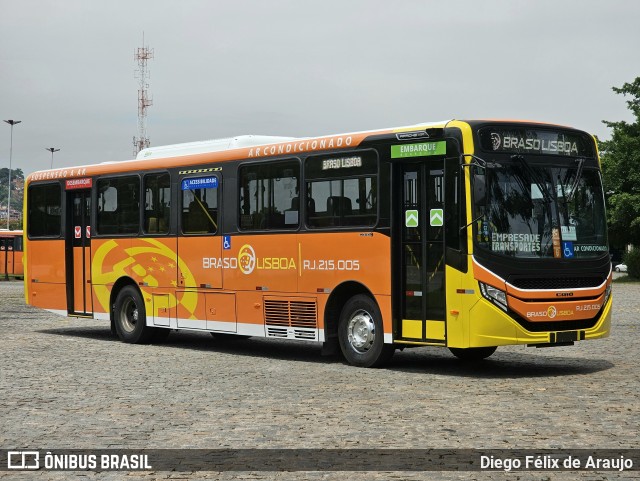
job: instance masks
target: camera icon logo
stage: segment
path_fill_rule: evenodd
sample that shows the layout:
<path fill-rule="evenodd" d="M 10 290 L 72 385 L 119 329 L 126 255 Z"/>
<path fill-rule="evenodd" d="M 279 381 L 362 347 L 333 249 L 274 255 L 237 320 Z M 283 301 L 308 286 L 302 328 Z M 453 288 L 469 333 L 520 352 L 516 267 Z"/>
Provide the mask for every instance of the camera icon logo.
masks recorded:
<path fill-rule="evenodd" d="M 39 451 L 7 451 L 7 468 L 10 470 L 36 470 L 40 468 L 39 457 Z"/>

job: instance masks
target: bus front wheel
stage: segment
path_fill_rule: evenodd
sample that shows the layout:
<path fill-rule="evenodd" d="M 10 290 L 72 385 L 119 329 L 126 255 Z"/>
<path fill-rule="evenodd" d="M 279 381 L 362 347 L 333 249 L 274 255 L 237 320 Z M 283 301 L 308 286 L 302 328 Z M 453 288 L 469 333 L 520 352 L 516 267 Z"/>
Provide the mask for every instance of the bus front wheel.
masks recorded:
<path fill-rule="evenodd" d="M 368 295 L 355 295 L 344 306 L 341 313 L 338 329 L 338 334 L 341 350 L 345 358 L 350 364 L 361 367 L 378 367 L 387 362 L 393 354 L 394 350 L 392 345 L 384 344 L 384 336 L 381 313 L 376 303 Z"/>
<path fill-rule="evenodd" d="M 156 333 L 156 329 L 146 325 L 146 312 L 144 303 L 140 292 L 134 287 L 129 285 L 124 287 L 118 294 L 114 306 L 114 316 L 116 332 L 121 341 L 128 343 L 146 343 L 151 341 Z"/>
<path fill-rule="evenodd" d="M 450 352 L 456 357 L 461 360 L 466 361 L 477 361 L 482 360 L 489 357 L 496 351 L 497 347 L 493 346 L 493 347 L 464 348 L 449 348 Z"/>

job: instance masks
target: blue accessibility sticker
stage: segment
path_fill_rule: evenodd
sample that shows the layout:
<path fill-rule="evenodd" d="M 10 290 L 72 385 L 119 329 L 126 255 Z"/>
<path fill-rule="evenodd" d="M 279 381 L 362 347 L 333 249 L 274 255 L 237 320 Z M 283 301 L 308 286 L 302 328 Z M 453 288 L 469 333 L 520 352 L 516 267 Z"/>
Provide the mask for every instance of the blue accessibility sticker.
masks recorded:
<path fill-rule="evenodd" d="M 183 179 L 182 184 L 182 190 L 190 190 L 208 188 L 218 188 L 218 178 L 215 176 L 210 176 L 208 177 L 203 177 L 195 178 Z"/>
<path fill-rule="evenodd" d="M 563 254 L 565 258 L 573 258 L 574 256 L 574 247 L 573 242 L 565 242 L 567 241 L 563 242 L 562 243 Z"/>
<path fill-rule="evenodd" d="M 223 236 L 223 249 L 226 250 L 230 250 L 231 248 L 231 236 Z"/>

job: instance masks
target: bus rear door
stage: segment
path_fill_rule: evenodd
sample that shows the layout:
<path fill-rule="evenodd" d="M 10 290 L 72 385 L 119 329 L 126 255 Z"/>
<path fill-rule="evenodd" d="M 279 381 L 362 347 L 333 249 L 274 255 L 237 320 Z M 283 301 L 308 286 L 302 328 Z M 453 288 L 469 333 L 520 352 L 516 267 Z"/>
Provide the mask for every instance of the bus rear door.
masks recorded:
<path fill-rule="evenodd" d="M 67 190 L 67 199 L 66 256 L 67 296 L 68 313 L 83 316 L 92 316 L 93 311 L 91 289 L 91 190 L 86 188 L 81 190 Z"/>

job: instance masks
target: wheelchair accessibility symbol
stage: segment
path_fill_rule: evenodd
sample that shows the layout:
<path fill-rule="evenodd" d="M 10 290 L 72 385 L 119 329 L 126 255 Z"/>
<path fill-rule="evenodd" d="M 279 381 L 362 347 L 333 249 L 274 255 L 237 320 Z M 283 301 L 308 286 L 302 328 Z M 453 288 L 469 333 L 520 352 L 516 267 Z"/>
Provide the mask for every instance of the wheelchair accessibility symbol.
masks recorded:
<path fill-rule="evenodd" d="M 229 236 L 223 236 L 223 249 L 226 250 L 230 250 L 231 248 L 231 237 Z"/>
<path fill-rule="evenodd" d="M 563 250 L 563 254 L 565 258 L 573 258 L 574 256 L 574 249 L 573 242 L 563 242 L 562 244 Z"/>

